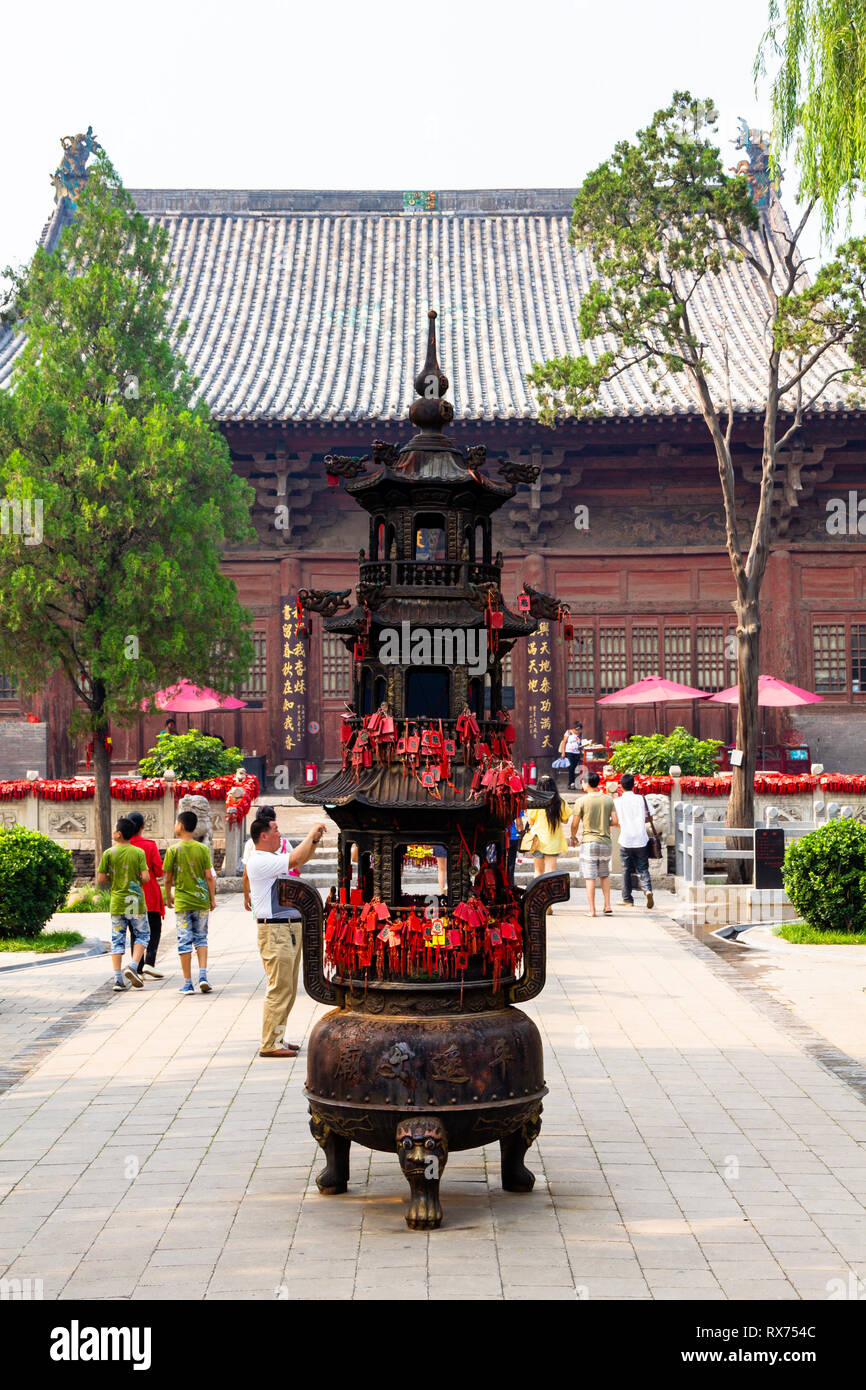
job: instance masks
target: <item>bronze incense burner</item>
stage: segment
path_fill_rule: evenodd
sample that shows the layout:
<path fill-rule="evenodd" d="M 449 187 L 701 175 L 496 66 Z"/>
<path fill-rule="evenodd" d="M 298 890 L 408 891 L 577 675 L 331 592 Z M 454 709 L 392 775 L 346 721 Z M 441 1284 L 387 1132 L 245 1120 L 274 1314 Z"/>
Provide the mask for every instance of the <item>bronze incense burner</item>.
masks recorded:
<path fill-rule="evenodd" d="M 401 449 L 376 442 L 370 471 L 366 459 L 326 459 L 326 467 L 371 514 L 369 560 L 363 551 L 354 608 L 344 595 L 305 590 L 299 603 L 324 614 L 324 630 L 340 635 L 355 659 L 354 699 L 343 725 L 343 767 L 324 784 L 296 792 L 301 802 L 323 805 L 339 827 L 338 880 L 324 906 L 316 889 L 298 879 L 281 882 L 280 898 L 302 912 L 304 980 L 308 995 L 333 1008 L 315 1025 L 309 1041 L 307 1085 L 312 1131 L 327 1159 L 316 1183 L 325 1195 L 347 1191 L 351 1142 L 397 1154 L 411 1192 L 406 1221 L 412 1229 L 434 1229 L 442 1220 L 438 1187 L 449 1153 L 499 1141 L 503 1188 L 528 1193 L 535 1182 L 523 1159 L 540 1128 L 545 1087 L 541 1041 L 534 1023 L 516 1005 L 535 997 L 545 985 L 546 911 L 570 895 L 567 873 L 543 874 L 524 892 L 512 886 L 505 871 L 509 825 L 529 801 L 540 807 L 545 799 L 523 783 L 510 759 L 515 733 L 502 707 L 502 659 L 514 643 L 535 631 L 539 603 L 567 611 L 548 596 L 526 591 L 515 614 L 506 610 L 501 597 L 501 555 L 491 559 L 491 513 L 514 495 L 518 480 L 498 482 L 486 476 L 484 449 L 462 450 L 442 432 L 453 416 L 436 351 L 435 314 L 431 312 L 427 355 L 409 417 L 420 432 Z M 448 872 L 444 893 L 413 894 L 407 855 L 416 846 L 428 846 Z M 437 633 L 450 639 L 450 659 L 436 658 Z"/>

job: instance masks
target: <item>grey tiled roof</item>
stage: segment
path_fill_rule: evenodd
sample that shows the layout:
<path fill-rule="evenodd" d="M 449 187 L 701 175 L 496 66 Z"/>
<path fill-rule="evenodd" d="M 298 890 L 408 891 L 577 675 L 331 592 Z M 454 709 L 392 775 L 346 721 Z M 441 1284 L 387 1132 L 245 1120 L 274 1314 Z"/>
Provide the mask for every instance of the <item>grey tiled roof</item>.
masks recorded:
<path fill-rule="evenodd" d="M 139 207 L 167 230 L 180 280 L 173 301 L 173 324 L 188 319 L 188 332 L 179 343 L 215 416 L 223 420 L 290 420 L 296 422 L 405 421 L 425 343 L 428 307 L 437 308 L 440 360 L 449 379 L 457 420 L 533 420 L 538 407 L 525 376 L 534 362 L 583 350 L 577 331 L 578 306 L 594 275 L 588 257 L 568 245 L 570 190 L 488 190 L 439 193 L 436 213 L 403 213 L 401 193 L 288 191 L 132 190 Z M 720 403 L 724 398 L 722 343 L 727 332 L 735 409 L 760 410 L 763 396 L 763 300 L 760 284 L 743 263 L 705 282 L 691 304 L 695 326 L 705 341 Z M 684 378 L 674 380 L 667 395 L 655 396 L 643 371 L 636 367 L 604 390 L 603 413 L 618 417 L 698 412 Z M 7 378 L 22 340 L 6 330 L 0 332 L 0 384 Z M 822 411 L 845 408 L 845 388 L 834 380 L 816 406 Z"/>

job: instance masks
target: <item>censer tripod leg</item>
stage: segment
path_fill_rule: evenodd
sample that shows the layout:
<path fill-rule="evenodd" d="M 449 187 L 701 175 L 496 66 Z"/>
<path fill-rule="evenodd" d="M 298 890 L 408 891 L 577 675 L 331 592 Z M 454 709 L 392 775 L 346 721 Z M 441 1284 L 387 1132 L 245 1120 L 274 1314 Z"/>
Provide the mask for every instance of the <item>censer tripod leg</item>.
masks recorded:
<path fill-rule="evenodd" d="M 526 1119 L 514 1132 L 500 1139 L 502 1188 L 514 1192 L 530 1192 L 535 1185 L 535 1175 L 525 1165 L 523 1161 L 526 1153 L 540 1132 L 541 1121 L 540 1112 Z"/>
<path fill-rule="evenodd" d="M 410 1201 L 405 1220 L 410 1229 L 419 1230 L 437 1229 L 442 1223 L 442 1211 L 439 1199 L 439 1182 L 448 1157 L 447 1134 L 441 1120 L 435 1116 L 425 1116 L 417 1118 L 405 1118 L 398 1123 L 396 1133 L 397 1150 L 402 1170 L 410 1186 Z"/>
<path fill-rule="evenodd" d="M 326 1165 L 317 1176 L 316 1180 L 319 1191 L 324 1195 L 338 1195 L 346 1192 L 350 1173 L 350 1140 L 334 1132 L 322 1118 L 311 1111 L 310 1128 L 313 1135 L 325 1154 Z"/>

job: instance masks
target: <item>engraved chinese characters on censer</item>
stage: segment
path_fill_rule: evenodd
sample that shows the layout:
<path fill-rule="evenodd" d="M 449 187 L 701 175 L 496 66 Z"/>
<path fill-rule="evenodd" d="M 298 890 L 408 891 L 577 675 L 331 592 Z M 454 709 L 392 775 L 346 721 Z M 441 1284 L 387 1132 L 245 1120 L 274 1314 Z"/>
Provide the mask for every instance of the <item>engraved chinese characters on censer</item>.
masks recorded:
<path fill-rule="evenodd" d="M 342 486 L 369 515 L 369 543 L 360 553 L 356 595 L 305 590 L 286 612 L 287 659 L 309 638 L 309 611 L 320 613 L 323 630 L 343 641 L 352 661 L 353 695 L 341 725 L 341 769 L 322 784 L 295 792 L 301 803 L 322 805 L 339 827 L 337 880 L 325 901 L 300 878 L 281 882 L 280 898 L 301 912 L 305 988 L 313 1000 L 333 1006 L 310 1034 L 306 1088 L 312 1132 L 327 1160 L 316 1181 L 323 1195 L 348 1190 L 351 1142 L 396 1154 L 410 1189 L 406 1221 L 412 1229 L 435 1229 L 441 1222 L 440 1183 L 449 1154 L 499 1141 L 503 1188 L 529 1192 L 535 1180 L 523 1159 L 539 1132 L 545 1087 L 541 1039 L 533 1022 L 515 1005 L 535 997 L 545 985 L 546 910 L 570 894 L 567 874 L 542 874 L 525 892 L 512 886 L 505 867 L 509 826 L 528 804 L 543 808 L 544 796 L 525 786 L 512 760 L 515 730 L 502 706 L 502 662 L 518 640 L 533 639 L 540 661 L 567 606 L 527 588 L 512 613 L 501 599 L 502 555 L 491 555 L 491 518 L 528 480 L 517 473 L 503 481 L 487 475 L 483 445 L 464 451 L 444 432 L 454 416 L 436 350 L 435 317 L 431 311 L 425 360 L 408 415 L 417 432 L 402 448 L 377 440 L 363 459 L 326 458 L 329 481 Z M 546 670 L 540 669 L 530 700 L 542 745 Z M 302 691 L 293 689 L 291 715 L 297 716 Z M 295 717 L 286 721 L 287 744 L 298 728 Z"/>

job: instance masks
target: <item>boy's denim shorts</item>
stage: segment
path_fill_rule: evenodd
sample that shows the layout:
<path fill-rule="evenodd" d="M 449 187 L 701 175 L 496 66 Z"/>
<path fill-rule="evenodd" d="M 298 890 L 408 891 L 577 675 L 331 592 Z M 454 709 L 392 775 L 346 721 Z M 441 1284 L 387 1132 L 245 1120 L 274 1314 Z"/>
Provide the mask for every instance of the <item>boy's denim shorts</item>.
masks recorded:
<path fill-rule="evenodd" d="M 191 952 L 193 948 L 207 947 L 207 932 L 209 916 L 209 911 L 200 910 L 176 911 L 177 942 L 179 954 L 186 954 Z"/>
<path fill-rule="evenodd" d="M 149 945 L 150 931 L 147 913 L 139 916 L 128 914 L 111 914 L 111 923 L 112 933 L 111 948 L 113 954 L 123 954 L 126 942 L 126 933 L 128 928 L 132 932 L 134 944 Z"/>

